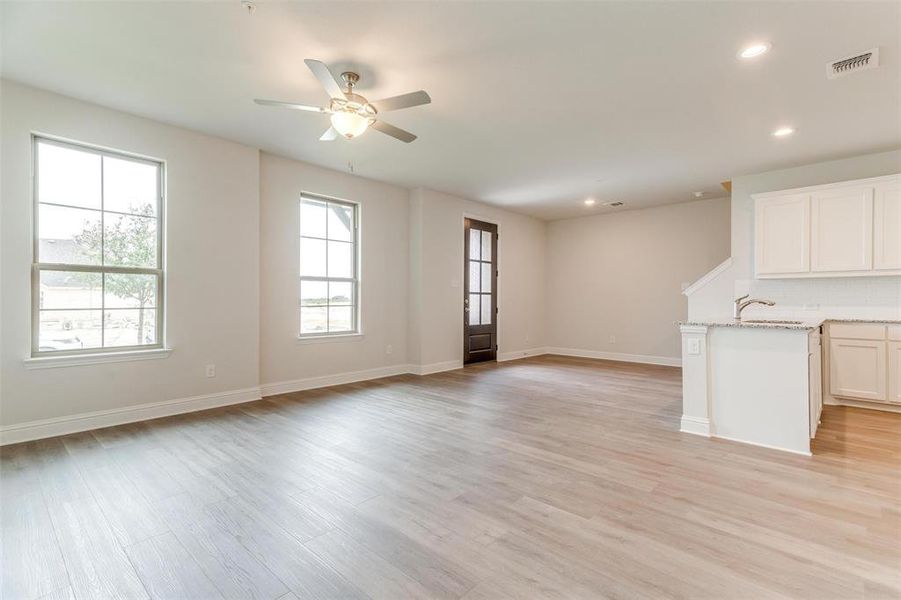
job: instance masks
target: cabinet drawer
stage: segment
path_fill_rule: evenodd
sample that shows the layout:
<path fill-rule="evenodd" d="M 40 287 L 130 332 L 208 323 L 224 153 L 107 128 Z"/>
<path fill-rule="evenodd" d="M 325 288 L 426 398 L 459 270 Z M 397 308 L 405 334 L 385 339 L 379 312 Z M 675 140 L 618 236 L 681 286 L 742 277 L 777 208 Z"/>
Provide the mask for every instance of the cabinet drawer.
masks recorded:
<path fill-rule="evenodd" d="M 865 340 L 882 340 L 886 339 L 886 326 L 881 324 L 859 323 L 834 323 L 829 326 L 830 338 L 860 339 Z"/>
<path fill-rule="evenodd" d="M 888 328 L 888 339 L 894 341 L 901 341 L 901 325 L 889 325 Z"/>

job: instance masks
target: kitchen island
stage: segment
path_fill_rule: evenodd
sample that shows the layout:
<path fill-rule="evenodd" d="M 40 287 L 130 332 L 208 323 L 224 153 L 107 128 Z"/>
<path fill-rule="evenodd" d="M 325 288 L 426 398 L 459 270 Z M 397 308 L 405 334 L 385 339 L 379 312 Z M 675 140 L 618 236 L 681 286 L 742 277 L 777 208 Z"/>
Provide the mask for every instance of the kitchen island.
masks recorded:
<path fill-rule="evenodd" d="M 729 321 L 681 322 L 683 367 L 683 413 L 680 426 L 682 432 L 733 440 L 810 456 L 810 440 L 815 433 L 822 405 L 820 332 L 822 321 Z"/>

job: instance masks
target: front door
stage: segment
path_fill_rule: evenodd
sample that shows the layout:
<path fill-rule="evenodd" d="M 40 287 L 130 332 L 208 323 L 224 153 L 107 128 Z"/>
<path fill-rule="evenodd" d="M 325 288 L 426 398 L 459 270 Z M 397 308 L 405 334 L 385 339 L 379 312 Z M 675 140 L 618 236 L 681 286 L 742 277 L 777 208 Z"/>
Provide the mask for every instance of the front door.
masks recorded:
<path fill-rule="evenodd" d="M 464 364 L 497 359 L 497 225 L 466 218 L 464 222 Z"/>

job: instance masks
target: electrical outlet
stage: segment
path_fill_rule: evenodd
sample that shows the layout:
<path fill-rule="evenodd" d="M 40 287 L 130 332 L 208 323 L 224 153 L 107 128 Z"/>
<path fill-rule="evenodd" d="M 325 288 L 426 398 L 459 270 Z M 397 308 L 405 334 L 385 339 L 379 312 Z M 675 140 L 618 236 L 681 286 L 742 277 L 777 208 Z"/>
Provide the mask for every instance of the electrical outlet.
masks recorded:
<path fill-rule="evenodd" d="M 205 367 L 205 374 L 207 378 L 212 378 L 216 376 L 216 369 L 215 364 L 207 364 Z"/>
<path fill-rule="evenodd" d="M 608 341 L 609 343 L 614 344 L 616 343 L 616 336 L 614 335 L 610 335 Z"/>
<path fill-rule="evenodd" d="M 385 351 L 387 355 L 391 355 L 393 352 L 393 346 L 389 344 L 389 345 L 386 346 Z"/>
<path fill-rule="evenodd" d="M 690 355 L 699 355 L 701 351 L 700 348 L 700 339 L 693 339 L 689 338 L 687 341 L 687 353 Z"/>

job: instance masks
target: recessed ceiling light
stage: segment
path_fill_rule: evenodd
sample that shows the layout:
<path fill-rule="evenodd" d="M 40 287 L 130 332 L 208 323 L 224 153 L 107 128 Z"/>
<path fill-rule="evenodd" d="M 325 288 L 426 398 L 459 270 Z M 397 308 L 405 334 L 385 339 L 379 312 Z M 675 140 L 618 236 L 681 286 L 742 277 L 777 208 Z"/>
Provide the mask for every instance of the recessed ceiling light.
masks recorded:
<path fill-rule="evenodd" d="M 593 206 L 596 202 L 594 199 L 590 198 L 583 201 L 586 206 Z"/>
<path fill-rule="evenodd" d="M 776 137 L 785 137 L 790 135 L 794 133 L 794 129 L 791 127 L 785 126 L 777 129 L 771 134 Z"/>
<path fill-rule="evenodd" d="M 751 59 L 763 55 L 771 49 L 771 44 L 767 43 L 756 43 L 743 48 L 738 56 L 743 59 Z"/>

